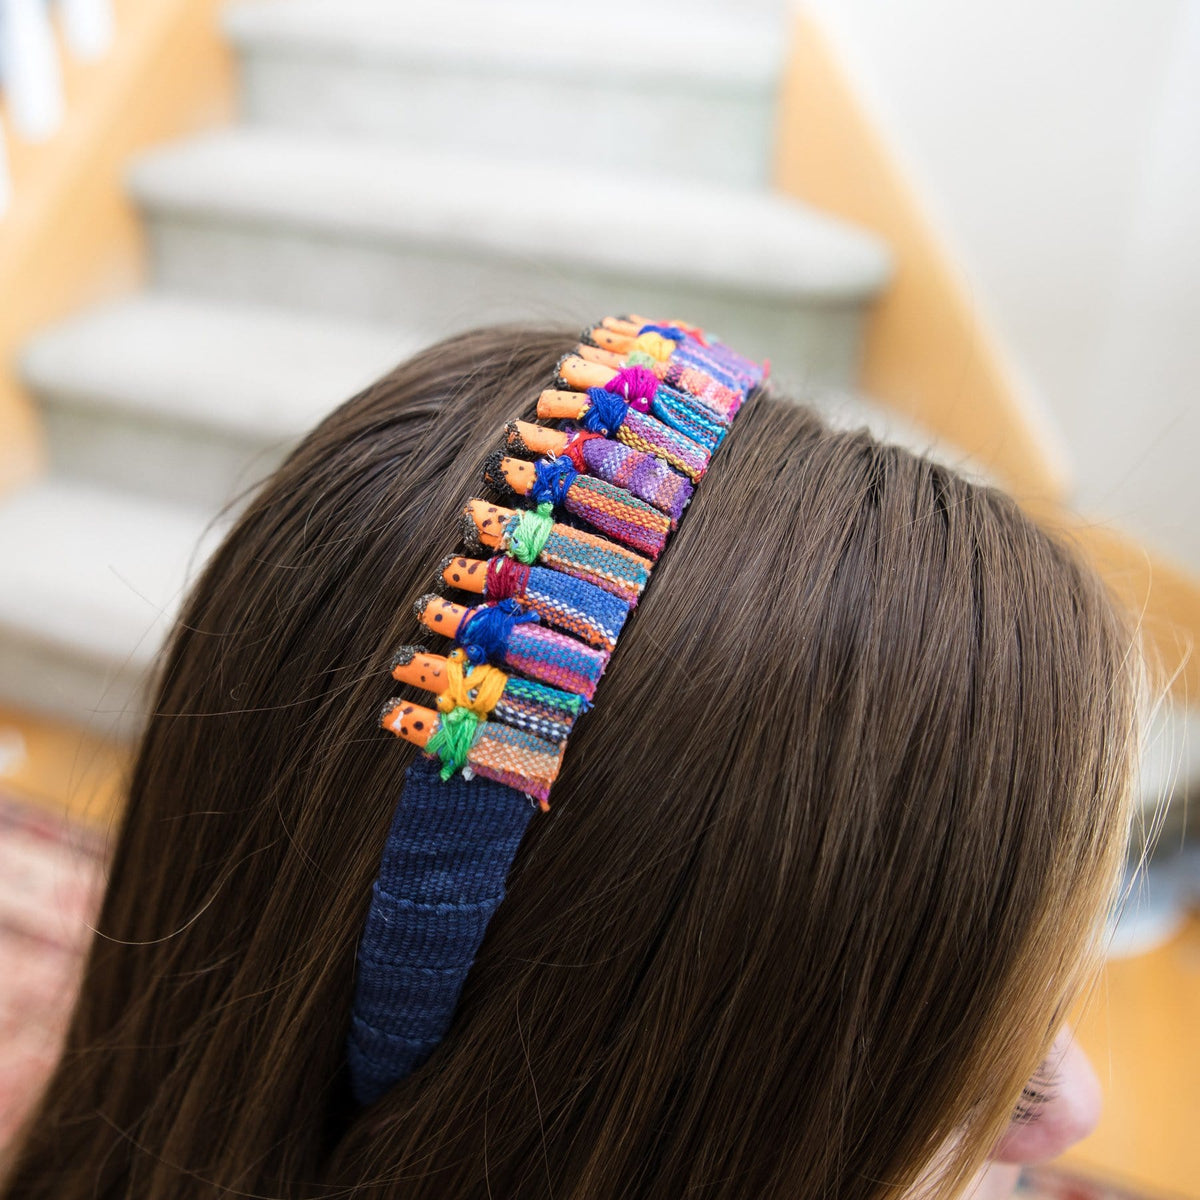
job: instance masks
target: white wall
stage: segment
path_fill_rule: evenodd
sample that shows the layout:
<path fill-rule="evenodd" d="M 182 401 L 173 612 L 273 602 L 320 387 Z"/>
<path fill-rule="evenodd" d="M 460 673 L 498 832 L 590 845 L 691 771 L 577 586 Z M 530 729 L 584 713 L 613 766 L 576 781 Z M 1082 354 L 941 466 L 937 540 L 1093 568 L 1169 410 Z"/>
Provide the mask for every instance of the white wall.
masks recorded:
<path fill-rule="evenodd" d="M 1059 428 L 1076 472 L 1076 504 L 1087 512 L 1113 520 L 1200 569 L 1200 279 L 1200 0 L 1010 0 L 1002 5 L 965 0 L 808 0 L 965 275 L 975 299 L 1028 388 Z"/>

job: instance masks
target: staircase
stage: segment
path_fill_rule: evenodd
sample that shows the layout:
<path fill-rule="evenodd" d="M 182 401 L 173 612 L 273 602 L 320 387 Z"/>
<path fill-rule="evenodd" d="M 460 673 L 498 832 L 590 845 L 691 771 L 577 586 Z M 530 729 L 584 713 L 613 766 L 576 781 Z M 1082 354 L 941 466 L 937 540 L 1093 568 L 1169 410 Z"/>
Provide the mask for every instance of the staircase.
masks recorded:
<path fill-rule="evenodd" d="M 864 310 L 888 278 L 888 252 L 874 237 L 769 191 L 772 122 L 787 33 L 772 3 L 651 5 L 603 11 L 564 2 L 266 0 L 230 6 L 224 26 L 239 55 L 242 119 L 238 127 L 157 150 L 130 165 L 127 186 L 143 217 L 151 249 L 151 287 L 128 300 L 86 312 L 38 336 L 21 357 L 20 372 L 41 406 L 52 460 L 48 477 L 0 502 L 0 703 L 63 715 L 114 736 L 134 731 L 144 711 L 143 680 L 187 582 L 223 530 L 215 515 L 234 495 L 268 473 L 297 438 L 330 409 L 428 340 L 482 321 L 531 317 L 583 325 L 608 310 L 687 316 L 748 353 L 771 357 L 777 377 L 804 389 L 841 397 L 854 383 Z"/>

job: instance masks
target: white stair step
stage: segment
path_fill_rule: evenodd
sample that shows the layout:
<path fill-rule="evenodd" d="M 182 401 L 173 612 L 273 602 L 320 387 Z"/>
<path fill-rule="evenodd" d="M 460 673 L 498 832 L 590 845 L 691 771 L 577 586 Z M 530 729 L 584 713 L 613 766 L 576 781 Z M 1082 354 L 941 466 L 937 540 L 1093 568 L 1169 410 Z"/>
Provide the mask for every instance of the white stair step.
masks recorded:
<path fill-rule="evenodd" d="M 780 19 L 757 14 L 697 10 L 693 4 L 609 4 L 600 14 L 594 5 L 564 3 L 559 0 L 511 0 L 499 6 L 490 0 L 384 0 L 245 0 L 225 7 L 221 24 L 240 47 L 285 46 L 315 54 L 344 53 L 363 59 L 469 62 L 481 68 L 507 67 L 517 72 L 538 71 L 567 76 L 592 70 L 623 79 L 698 79 L 709 84 L 738 82 L 752 87 L 780 66 Z"/>
<path fill-rule="evenodd" d="M 419 347 L 411 335 L 259 306 L 227 304 L 151 292 L 124 301 L 92 309 L 40 334 L 26 347 L 20 363 L 23 379 L 41 401 L 52 463 L 60 474 L 214 508 L 272 469 L 290 444 L 331 410 Z"/>
<path fill-rule="evenodd" d="M 291 128 L 383 137 L 414 146 L 460 148 L 551 162 L 583 147 L 593 170 L 620 169 L 730 182 L 765 183 L 769 173 L 776 93 L 787 43 L 783 13 L 696 11 L 695 6 L 615 4 L 599 11 L 590 5 L 524 0 L 441 0 L 435 5 L 405 0 L 258 0 L 232 5 L 224 13 L 224 27 L 242 55 L 243 114 L 253 122 Z"/>
<path fill-rule="evenodd" d="M 667 181 L 590 176 L 582 163 L 576 179 L 564 165 L 515 164 L 496 158 L 400 151 L 376 146 L 250 130 L 232 130 L 194 139 L 142 157 L 131 173 L 133 192 L 153 213 L 279 222 L 307 230 L 404 242 L 418 238 L 454 251 L 547 259 L 567 266 L 637 277 L 673 276 L 701 287 L 835 303 L 872 296 L 888 277 L 889 253 L 878 238 L 787 198 L 753 189 L 699 187 Z"/>
<path fill-rule="evenodd" d="M 769 355 L 783 371 L 843 381 L 853 375 L 862 308 L 889 277 L 889 254 L 879 239 L 789 199 L 753 190 L 591 175 L 586 171 L 381 147 L 246 129 L 196 139 L 142 158 L 131 171 L 131 188 L 148 215 L 158 277 L 166 286 L 228 298 L 303 306 L 401 325 L 423 336 L 436 336 L 481 320 L 534 316 L 581 324 L 610 309 L 685 315 L 753 354 Z"/>
<path fill-rule="evenodd" d="M 4 565 L 4 582 L 0 590 L 0 700 L 15 707 L 54 713 L 111 733 L 129 733 L 145 711 L 144 678 L 175 616 L 187 581 L 194 576 L 221 534 L 203 512 L 188 507 L 154 502 L 53 477 L 6 497 L 0 505 L 0 560 Z"/>

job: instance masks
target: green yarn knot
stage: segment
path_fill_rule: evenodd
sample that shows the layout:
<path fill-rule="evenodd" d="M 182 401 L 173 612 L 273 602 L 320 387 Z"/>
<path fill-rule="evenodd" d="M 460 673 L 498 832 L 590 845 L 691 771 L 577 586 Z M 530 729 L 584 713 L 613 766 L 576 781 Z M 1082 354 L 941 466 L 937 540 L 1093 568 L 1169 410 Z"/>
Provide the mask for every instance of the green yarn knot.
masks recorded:
<path fill-rule="evenodd" d="M 656 361 L 653 356 L 642 350 L 633 350 L 626 356 L 625 363 L 626 366 L 642 366 L 652 368 L 655 366 Z"/>
<path fill-rule="evenodd" d="M 426 747 L 427 752 L 438 755 L 442 763 L 439 775 L 444 782 L 465 765 L 481 718 L 468 708 L 457 706 L 448 712 L 441 714 L 438 729 L 428 740 Z"/>
<path fill-rule="evenodd" d="M 524 510 L 520 512 L 515 526 L 510 534 L 508 553 L 516 560 L 527 565 L 535 562 L 542 552 L 551 533 L 554 524 L 552 515 L 553 507 L 550 502 L 544 501 L 534 510 Z"/>

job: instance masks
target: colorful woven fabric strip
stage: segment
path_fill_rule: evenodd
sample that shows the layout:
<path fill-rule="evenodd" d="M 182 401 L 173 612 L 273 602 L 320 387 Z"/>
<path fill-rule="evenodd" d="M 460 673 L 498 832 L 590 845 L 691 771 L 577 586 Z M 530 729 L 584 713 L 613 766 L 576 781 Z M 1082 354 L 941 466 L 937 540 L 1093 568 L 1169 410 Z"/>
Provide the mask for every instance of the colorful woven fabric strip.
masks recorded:
<path fill-rule="evenodd" d="M 520 563 L 506 555 L 497 555 L 488 561 L 485 596 L 489 599 L 498 600 L 511 598 L 537 613 L 546 621 L 579 637 L 589 644 L 611 652 L 629 609 L 621 598 L 591 583 L 552 569 Z"/>
<path fill-rule="evenodd" d="M 670 519 L 652 505 L 616 485 L 581 473 L 570 455 L 565 454 L 552 459 L 543 459 L 535 463 L 536 481 L 526 495 L 536 503 L 548 503 L 584 520 L 602 533 L 654 558 L 661 552 L 671 527 Z M 505 458 L 499 451 L 485 462 L 484 481 L 502 491 L 510 488 L 504 468 Z"/>
<path fill-rule="evenodd" d="M 585 437 L 567 449 L 578 469 L 625 489 L 667 515 L 674 527 L 692 495 L 692 483 L 655 455 L 637 450 L 598 435 Z"/>
<path fill-rule="evenodd" d="M 516 676 L 509 676 L 505 689 L 492 714 L 494 719 L 515 728 L 524 730 L 550 742 L 565 743 L 577 717 L 588 706 L 582 696 Z"/>
<path fill-rule="evenodd" d="M 503 662 L 506 666 L 531 678 L 559 689 L 574 692 L 589 701 L 593 699 L 597 685 L 609 658 L 608 653 L 583 645 L 574 639 L 539 626 L 523 625 L 515 629 L 506 649 Z"/>
<path fill-rule="evenodd" d="M 634 449 L 654 454 L 695 482 L 702 478 L 707 468 L 709 455 L 705 448 L 652 416 L 636 411 L 623 402 L 615 411 L 612 402 L 614 395 L 599 387 L 588 390 L 588 408 L 581 421 L 585 428 L 612 437 Z"/>
<path fill-rule="evenodd" d="M 681 366 L 699 370 L 745 395 L 746 391 L 761 382 L 765 372 L 762 367 L 713 339 L 701 344 L 696 338 L 677 329 L 668 334 L 667 327 L 648 325 L 642 328 L 641 333 L 654 331 L 677 340 L 677 346 L 670 359 Z"/>
<path fill-rule="evenodd" d="M 573 515 L 581 518 L 606 535 L 654 559 L 661 553 L 672 526 L 670 517 L 623 488 L 599 478 L 576 472 L 571 466 L 575 476 L 564 505 Z"/>
<path fill-rule="evenodd" d="M 448 712 L 434 715 L 426 744 L 426 751 L 440 760 L 439 776 L 444 780 L 461 771 L 469 777 L 474 774 L 520 789 L 547 808 L 550 785 L 558 771 L 564 748 L 564 743 L 546 741 L 526 731 L 485 719 L 466 707 L 452 707 Z M 384 711 L 381 724 L 401 734 L 408 733 L 408 722 L 423 726 L 428 720 L 427 709 L 397 699 Z"/>
<path fill-rule="evenodd" d="M 464 562 L 456 584 L 462 591 L 485 570 L 487 601 L 471 609 L 433 595 L 417 602 L 424 624 L 438 632 L 453 630 L 463 657 L 425 656 L 402 682 L 422 682 L 434 669 L 445 684 L 439 712 L 394 699 L 385 707 L 383 725 L 432 754 L 410 766 L 386 843 L 358 955 L 356 994 L 346 1050 L 352 1090 L 359 1103 L 368 1104 L 427 1059 L 446 1032 L 532 811 L 530 797 L 545 810 L 573 723 L 591 700 L 623 621 L 648 584 L 650 560 L 605 536 L 553 521 L 556 503 L 596 530 L 613 519 L 612 493 L 622 491 L 623 518 L 635 524 L 645 518 L 636 500 L 676 523 L 728 422 L 763 376 L 762 369 L 688 326 L 613 318 L 596 330 L 610 333 L 608 353 L 625 352 L 629 367 L 618 371 L 620 394 L 592 388 L 579 429 L 537 439 L 557 452 L 565 444 L 573 478 L 561 463 L 542 466 L 530 494 L 537 507 L 513 513 L 488 501 L 472 501 L 464 515 L 464 537 L 502 552 L 501 563 Z M 528 464 L 508 463 L 517 480 L 530 481 Z M 477 666 L 485 662 L 503 663 L 508 678 Z M 539 624 L 539 615 L 574 633 L 557 633 Z M 571 399 L 549 416 L 579 412 Z"/>
<path fill-rule="evenodd" d="M 480 723 L 468 756 L 468 765 L 474 773 L 514 788 L 531 796 L 547 808 L 550 789 L 560 767 L 565 747 L 563 742 L 550 742 L 524 730 L 494 721 Z"/>
<path fill-rule="evenodd" d="M 644 365 L 623 367 L 603 388 L 622 398 L 637 411 L 650 413 L 666 425 L 676 430 L 703 447 L 711 454 L 726 433 L 728 420 L 694 397 L 662 383 L 654 372 Z"/>
<path fill-rule="evenodd" d="M 590 701 L 610 654 L 536 624 L 536 613 L 515 611 L 511 601 L 488 601 L 471 609 L 454 637 L 474 661 L 493 661 L 556 688 L 575 693 Z M 491 618 L 493 613 L 518 619 L 504 622 L 498 632 Z"/>
<path fill-rule="evenodd" d="M 661 365 L 661 378 L 666 385 L 685 392 L 702 401 L 705 405 L 728 421 L 734 417 L 744 398 L 742 391 L 738 387 L 722 382 L 703 370 L 674 358 Z"/>
<path fill-rule="evenodd" d="M 688 480 L 654 455 L 634 450 L 600 434 L 573 426 L 557 432 L 560 436 L 547 446 L 544 442 L 540 448 L 531 447 L 526 441 L 519 422 L 510 422 L 506 428 L 506 448 L 513 453 L 528 458 L 544 453 L 567 457 L 578 472 L 603 480 L 623 489 L 667 515 L 673 529 L 692 494 L 692 485 Z"/>
<path fill-rule="evenodd" d="M 649 578 L 650 564 L 648 560 L 600 536 L 555 523 L 537 557 L 540 563 L 592 583 L 620 597 L 630 606 L 635 605 Z M 508 519 L 501 536 L 501 547 L 506 550 L 511 546 L 512 537 L 520 522 L 520 514 Z"/>
<path fill-rule="evenodd" d="M 666 384 L 660 384 L 651 403 L 650 412 L 665 424 L 682 433 L 712 453 L 720 443 L 727 430 L 727 422 L 691 396 Z"/>

